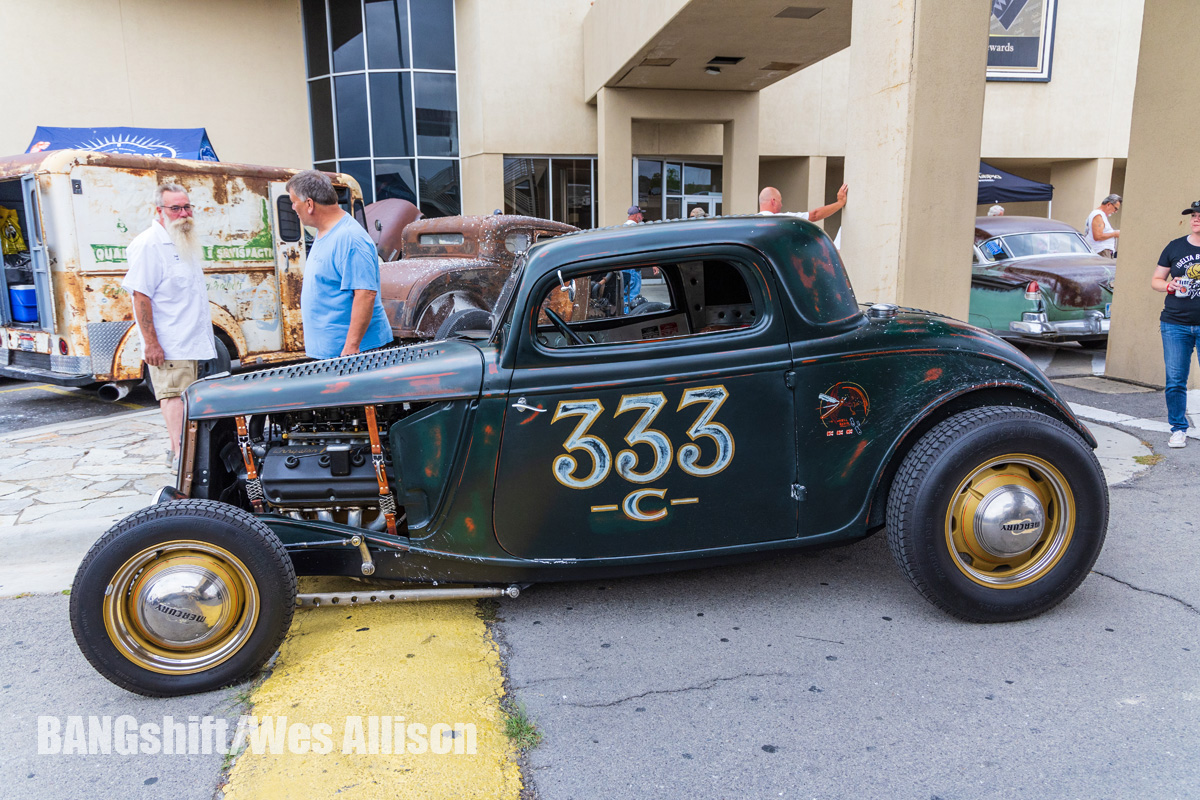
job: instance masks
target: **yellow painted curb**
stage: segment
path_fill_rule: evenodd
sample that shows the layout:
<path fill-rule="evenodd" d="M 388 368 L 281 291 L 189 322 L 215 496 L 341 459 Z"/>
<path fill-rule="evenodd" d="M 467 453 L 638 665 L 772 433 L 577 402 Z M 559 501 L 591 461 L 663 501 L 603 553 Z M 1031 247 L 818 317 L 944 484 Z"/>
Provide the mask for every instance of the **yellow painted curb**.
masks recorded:
<path fill-rule="evenodd" d="M 272 800 L 276 798 L 492 798 L 520 798 L 521 778 L 514 751 L 504 733 L 504 717 L 499 706 L 503 691 L 498 652 L 472 600 L 298 610 L 271 675 L 251 694 L 251 715 L 260 725 L 237 760 L 224 791 L 228 800 Z M 270 747 L 268 734 L 286 733 Z M 433 752 L 435 747 L 451 751 L 443 754 Z"/>

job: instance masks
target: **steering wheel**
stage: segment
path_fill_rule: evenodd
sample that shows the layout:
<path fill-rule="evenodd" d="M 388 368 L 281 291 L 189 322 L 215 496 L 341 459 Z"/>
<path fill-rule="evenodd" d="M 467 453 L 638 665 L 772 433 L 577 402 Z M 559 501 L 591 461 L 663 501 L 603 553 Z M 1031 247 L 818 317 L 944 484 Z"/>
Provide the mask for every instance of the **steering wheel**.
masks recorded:
<path fill-rule="evenodd" d="M 544 310 L 548 318 L 557 329 L 575 345 L 582 345 L 586 343 L 555 311 L 547 307 Z"/>

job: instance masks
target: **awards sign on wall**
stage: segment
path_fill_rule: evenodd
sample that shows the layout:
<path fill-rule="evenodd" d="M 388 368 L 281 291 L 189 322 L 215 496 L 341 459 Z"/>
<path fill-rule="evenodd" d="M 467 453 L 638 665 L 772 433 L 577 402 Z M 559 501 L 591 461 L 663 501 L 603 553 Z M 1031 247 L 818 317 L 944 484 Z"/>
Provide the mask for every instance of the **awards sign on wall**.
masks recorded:
<path fill-rule="evenodd" d="M 991 4 L 991 10 L 987 68 L 987 79 L 1005 81 L 1035 81 L 1048 82 L 1051 78 L 1051 69 L 1057 0 L 988 0 Z"/>

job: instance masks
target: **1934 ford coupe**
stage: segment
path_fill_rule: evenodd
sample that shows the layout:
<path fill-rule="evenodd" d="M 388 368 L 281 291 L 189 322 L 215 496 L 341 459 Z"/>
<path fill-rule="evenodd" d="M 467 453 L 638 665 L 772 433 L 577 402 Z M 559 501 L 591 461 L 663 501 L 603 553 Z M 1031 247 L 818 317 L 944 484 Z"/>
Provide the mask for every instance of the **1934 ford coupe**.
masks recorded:
<path fill-rule="evenodd" d="M 487 327 L 445 340 L 201 381 L 189 388 L 179 483 L 163 490 L 157 503 L 119 522 L 94 545 L 77 572 L 71 597 L 72 629 L 86 657 L 110 681 L 138 693 L 160 696 L 197 692 L 238 681 L 257 671 L 280 645 L 296 605 L 339 598 L 297 594 L 296 575 L 337 575 L 425 584 L 423 591 L 362 590 L 357 599 L 409 599 L 424 593 L 497 594 L 537 582 L 629 575 L 733 562 L 791 549 L 848 542 L 884 529 L 897 563 L 919 593 L 950 614 L 979 623 L 1023 619 L 1050 609 L 1078 587 L 1099 554 L 1107 526 L 1108 496 L 1091 437 L 1038 369 L 1011 345 L 961 321 L 886 304 L 860 308 L 835 249 L 817 227 L 790 217 L 731 217 L 650 224 L 568 234 L 534 246 L 516 262 Z M 606 289 L 637 272 L 645 301 L 633 308 L 604 300 Z"/>

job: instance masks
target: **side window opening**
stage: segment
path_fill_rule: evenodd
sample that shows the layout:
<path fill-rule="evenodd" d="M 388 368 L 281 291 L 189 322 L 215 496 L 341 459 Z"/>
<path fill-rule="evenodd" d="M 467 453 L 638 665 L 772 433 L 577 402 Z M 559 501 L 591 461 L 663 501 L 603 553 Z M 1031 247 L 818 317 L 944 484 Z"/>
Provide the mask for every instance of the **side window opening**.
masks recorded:
<path fill-rule="evenodd" d="M 279 197 L 277 201 L 278 228 L 280 239 L 285 242 L 298 242 L 302 238 L 303 228 L 289 196 L 285 194 Z"/>
<path fill-rule="evenodd" d="M 720 259 L 672 263 L 642 264 L 622 269 L 595 271 L 557 282 L 543 296 L 538 310 L 537 337 L 541 345 L 552 348 L 655 341 L 683 336 L 717 333 L 753 326 L 761 316 L 743 275 L 734 264 Z"/>

